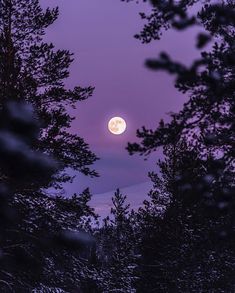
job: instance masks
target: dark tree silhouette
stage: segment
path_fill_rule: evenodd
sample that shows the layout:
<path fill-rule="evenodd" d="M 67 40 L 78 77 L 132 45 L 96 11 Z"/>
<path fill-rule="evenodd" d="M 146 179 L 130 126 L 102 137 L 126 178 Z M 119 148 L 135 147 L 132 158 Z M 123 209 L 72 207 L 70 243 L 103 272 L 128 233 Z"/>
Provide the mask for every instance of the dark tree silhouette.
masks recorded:
<path fill-rule="evenodd" d="M 137 135 L 140 139 L 140 143 L 129 143 L 127 148 L 131 155 L 137 153 L 147 156 L 158 148 L 163 146 L 167 162 L 160 163 L 162 177 L 153 173 L 149 174 L 154 183 L 154 187 L 150 194 L 150 201 L 146 201 L 144 208 L 140 210 L 139 215 L 143 234 L 140 248 L 143 263 L 140 263 L 141 273 L 139 292 L 153 292 L 157 291 L 161 292 L 232 292 L 234 288 L 234 219 L 235 194 L 234 183 L 234 165 L 235 161 L 234 148 L 235 129 L 234 124 L 235 107 L 234 100 L 234 32 L 235 6 L 234 1 L 227 0 L 219 2 L 194 0 L 190 1 L 158 0 L 152 0 L 153 9 L 150 15 L 140 14 L 146 23 L 142 31 L 135 37 L 146 43 L 160 39 L 163 31 L 169 29 L 184 30 L 191 26 L 199 26 L 203 29 L 198 35 L 195 43 L 197 48 L 201 50 L 210 41 L 210 51 L 201 51 L 201 57 L 197 60 L 193 61 L 191 67 L 175 61 L 165 52 L 161 53 L 158 59 L 150 59 L 146 61 L 146 66 L 152 70 L 164 70 L 176 76 L 175 87 L 189 98 L 180 112 L 172 114 L 170 123 L 161 122 L 156 130 L 143 128 L 137 131 Z M 182 152 L 178 152 L 178 157 L 174 159 L 175 146 L 180 145 L 182 141 L 186 142 Z M 161 215 L 159 210 L 162 206 L 165 212 Z M 168 196 L 168 200 L 164 200 L 164 196 Z"/>
<path fill-rule="evenodd" d="M 196 145 L 200 150 L 201 158 L 206 158 L 209 152 L 215 158 L 223 157 L 223 169 L 220 173 L 220 180 L 217 175 L 217 181 L 227 181 L 229 175 L 230 179 L 229 185 L 233 188 L 228 192 L 221 192 L 221 195 L 214 204 L 220 206 L 220 202 L 229 201 L 233 201 L 234 175 L 233 176 L 235 159 L 234 154 L 234 139 L 235 135 L 234 130 L 234 64 L 234 2 L 229 0 L 217 5 L 211 1 L 202 2 L 198 1 L 152 1 L 154 7 L 152 15 L 147 19 L 147 23 L 139 37 L 144 43 L 160 37 L 162 30 L 172 28 L 181 30 L 193 25 L 201 25 L 209 35 L 207 39 L 208 41 L 213 38 L 212 50 L 208 52 L 205 51 L 201 52 L 201 59 L 195 60 L 189 68 L 183 64 L 174 61 L 164 52 L 160 54 L 160 58 L 155 60 L 147 60 L 146 65 L 153 70 L 165 70 L 171 74 L 176 75 L 176 88 L 183 93 L 188 95 L 189 99 L 184 105 L 182 110 L 178 113 L 172 113 L 172 120 L 168 123 L 160 122 L 159 127 L 155 130 L 143 128 L 137 131 L 137 136 L 141 139 L 141 143 L 133 143 L 128 145 L 128 149 L 131 155 L 137 152 L 143 155 L 147 155 L 161 146 L 168 145 L 177 140 L 184 139 L 190 143 L 191 149 Z M 197 40 L 198 48 L 205 44 L 205 36 L 200 33 Z M 194 17 L 189 16 L 191 6 L 197 2 L 197 13 Z M 152 22 L 153 17 L 156 22 Z M 164 23 L 168 25 L 161 25 Z"/>
<path fill-rule="evenodd" d="M 71 90 L 66 88 L 63 80 L 69 76 L 69 66 L 72 61 L 72 55 L 67 51 L 62 50 L 56 51 L 52 44 L 44 44 L 43 39 L 45 29 L 55 21 L 58 16 L 58 9 L 42 11 L 38 0 L 27 1 L 9 0 L 0 0 L 0 164 L 0 215 L 1 219 L 0 232 L 1 265 L 0 274 L 0 292 L 73 292 L 82 291 L 83 283 L 92 278 L 92 271 L 89 267 L 88 261 L 91 257 L 94 249 L 94 241 L 87 232 L 91 232 L 91 221 L 95 222 L 97 217 L 88 205 L 91 195 L 88 189 L 80 195 L 74 195 L 70 200 L 62 197 L 52 198 L 45 196 L 43 189 L 51 186 L 60 188 L 61 184 L 72 179 L 66 172 L 68 167 L 88 175 L 95 176 L 96 172 L 88 167 L 96 160 L 96 156 L 89 150 L 88 145 L 79 137 L 68 132 L 73 119 L 68 112 L 70 107 L 75 107 L 77 102 L 85 99 L 91 95 L 93 89 L 76 87 Z"/>
<path fill-rule="evenodd" d="M 1 109 L 6 101 L 10 100 L 23 101 L 33 104 L 36 114 L 36 118 L 40 120 L 40 127 L 39 140 L 35 141 L 34 149 L 53 156 L 60 164 L 58 170 L 50 184 L 59 187 L 61 182 L 69 182 L 73 177 L 67 173 L 67 168 L 71 168 L 79 171 L 87 175 L 96 176 L 96 172 L 88 167 L 98 158 L 89 150 L 87 144 L 77 135 L 69 133 L 70 126 L 73 119 L 69 113 L 69 108 L 74 107 L 78 101 L 82 101 L 92 95 L 93 87 L 83 88 L 78 86 L 73 89 L 67 89 L 64 84 L 64 79 L 69 76 L 69 67 L 72 61 L 72 54 L 66 50 L 55 50 L 53 44 L 47 44 L 43 40 L 46 28 L 52 24 L 58 17 L 58 8 L 42 10 L 38 0 L 1 0 L 0 5 L 1 9 L 0 16 L 0 105 Z"/>
<path fill-rule="evenodd" d="M 201 160 L 199 149 L 190 150 L 186 142 L 181 141 L 173 145 L 164 146 L 165 159 L 158 162 L 160 174 L 150 173 L 150 177 L 153 183 L 153 187 L 149 194 L 150 199 L 145 201 L 143 206 L 136 215 L 139 228 L 137 232 L 138 244 L 138 251 L 141 256 L 138 262 L 139 278 L 137 284 L 137 292 L 154 292 L 157 287 L 158 292 L 209 292 L 213 290 L 217 292 L 231 292 L 234 285 L 232 278 L 234 271 L 234 264 L 231 260 L 234 254 L 233 240 L 226 238 L 226 242 L 223 242 L 223 231 L 233 216 L 226 211 L 226 206 L 221 207 L 224 213 L 212 213 L 211 204 L 216 196 L 215 187 L 219 196 L 221 191 L 219 181 L 212 182 L 217 169 L 215 160 L 208 155 L 208 160 Z"/>
<path fill-rule="evenodd" d="M 88 260 L 92 257 L 95 243 L 88 233 L 92 232 L 91 221 L 95 222 L 97 217 L 92 209 L 88 205 L 91 195 L 88 189 L 80 195 L 75 195 L 69 199 L 61 197 L 51 198 L 40 192 L 32 192 L 32 189 L 38 189 L 52 179 L 57 167 L 57 163 L 48 156 L 38 151 L 34 151 L 31 147 L 37 137 L 37 123 L 33 116 L 33 109 L 27 104 L 10 102 L 1 112 L 0 137 L 0 160 L 1 166 L 8 179 L 2 181 L 0 187 L 0 246 L 1 250 L 0 263 L 0 292 L 30 292 L 37 288 L 42 288 L 40 292 L 53 292 L 54 288 L 62 288 L 68 292 L 75 290 L 82 290 L 83 284 L 88 282 L 93 276 Z M 23 194 L 19 191 L 23 189 Z"/>
<path fill-rule="evenodd" d="M 222 152 L 228 167 L 234 165 L 234 101 L 233 97 L 234 87 L 233 73 L 234 69 L 234 47 L 233 43 L 234 35 L 234 6 L 233 1 L 223 1 L 222 5 L 214 4 L 209 1 L 198 1 L 152 1 L 154 7 L 151 16 L 143 18 L 147 19 L 147 23 L 139 37 L 145 43 L 160 38 L 163 29 L 167 29 L 172 28 L 181 30 L 193 25 L 201 26 L 208 32 L 208 37 L 201 33 L 198 36 L 198 48 L 205 44 L 205 40 L 209 40 L 213 37 L 214 41 L 211 52 L 201 51 L 201 58 L 197 60 L 189 67 L 174 61 L 165 52 L 161 54 L 159 59 L 146 61 L 146 65 L 153 70 L 165 70 L 171 74 L 176 75 L 176 87 L 183 93 L 189 95 L 189 101 L 185 103 L 183 109 L 178 113 L 172 114 L 172 121 L 168 123 L 161 122 L 158 129 L 154 130 L 149 130 L 145 128 L 137 132 L 137 136 L 142 139 L 141 144 L 130 144 L 129 149 L 130 153 L 139 152 L 143 154 L 147 154 L 158 147 L 162 145 L 170 143 L 177 135 L 200 144 L 203 151 Z M 188 15 L 193 4 L 201 4 L 196 15 L 190 18 Z M 189 20 L 194 18 L 194 22 Z"/>
<path fill-rule="evenodd" d="M 106 218 L 98 234 L 99 243 L 98 244 L 98 254 L 100 255 L 101 261 L 100 277 L 102 280 L 101 292 L 136 292 L 134 284 L 136 280 L 136 260 L 137 258 L 135 250 L 135 238 L 134 227 L 132 224 L 132 215 L 129 210 L 130 205 L 126 203 L 126 196 L 122 195 L 118 188 L 112 199 L 113 207 L 112 206 L 110 217 Z"/>

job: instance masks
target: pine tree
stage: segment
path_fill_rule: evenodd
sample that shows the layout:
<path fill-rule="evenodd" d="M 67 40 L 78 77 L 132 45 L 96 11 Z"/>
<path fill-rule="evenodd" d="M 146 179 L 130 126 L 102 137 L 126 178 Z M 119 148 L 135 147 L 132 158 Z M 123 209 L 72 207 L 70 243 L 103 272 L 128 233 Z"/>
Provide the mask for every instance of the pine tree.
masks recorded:
<path fill-rule="evenodd" d="M 165 159 L 158 162 L 160 169 L 160 175 L 151 173 L 151 178 L 153 182 L 153 188 L 150 192 L 150 200 L 146 200 L 143 207 L 139 211 L 137 215 L 137 219 L 139 227 L 138 234 L 139 243 L 138 249 L 141 256 L 138 263 L 139 273 L 139 279 L 137 285 L 137 292 L 149 292 L 154 291 L 157 287 L 158 292 L 205 292 L 209 288 L 212 290 L 229 291 L 233 286 L 233 282 L 229 281 L 226 276 L 230 276 L 234 270 L 232 263 L 229 264 L 229 260 L 234 251 L 228 249 L 228 244 L 222 245 L 218 240 L 215 231 L 220 227 L 226 223 L 226 217 L 217 215 L 212 218 L 207 200 L 201 192 L 204 188 L 198 190 L 198 183 L 202 184 L 202 178 L 207 178 L 208 170 L 211 168 L 208 163 L 200 159 L 200 155 L 197 150 L 192 151 L 188 150 L 186 142 L 179 142 L 178 144 L 165 147 L 164 149 Z M 222 265 L 226 259 L 227 266 Z"/>
<path fill-rule="evenodd" d="M 12 206 L 17 213 L 18 217 L 13 231 L 7 231 L 4 241 L 0 242 L 3 250 L 9 257 L 6 265 L 3 263 L 0 273 L 1 279 L 9 283 L 13 289 L 22 292 L 43 286 L 50 288 L 58 288 L 62 289 L 66 292 L 81 291 L 94 281 L 96 272 L 92 262 L 93 255 L 95 251 L 95 243 L 92 234 L 92 228 L 91 223 L 94 223 L 97 217 L 88 204 L 89 191 L 87 189 L 82 195 L 75 195 L 71 198 L 64 198 L 60 197 L 52 198 L 39 193 L 35 195 L 29 196 L 19 195 L 15 196 Z"/>
<path fill-rule="evenodd" d="M 39 120 L 41 124 L 39 138 L 34 144 L 34 149 L 52 156 L 60 163 L 60 167 L 51 184 L 58 188 L 61 183 L 70 181 L 73 177 L 67 173 L 65 169 L 70 168 L 82 172 L 87 175 L 95 176 L 96 172 L 88 168 L 96 159 L 95 155 L 90 151 L 87 144 L 78 135 L 69 133 L 69 129 L 74 118 L 69 114 L 68 109 L 76 106 L 77 102 L 84 100 L 92 94 L 93 88 L 82 88 L 78 86 L 73 89 L 67 89 L 64 83 L 64 79 L 69 77 L 69 66 L 73 60 L 72 55 L 68 50 L 56 50 L 53 44 L 48 44 L 44 42 L 43 38 L 46 28 L 52 24 L 57 18 L 59 13 L 58 8 L 42 10 L 38 0 L 1 0 L 0 3 L 1 10 L 0 15 L 0 61 L 0 109 L 4 106 L 5 101 L 13 100 L 31 103 L 34 107 L 35 111 L 35 118 Z"/>
<path fill-rule="evenodd" d="M 43 267 L 36 250 L 32 255 L 30 249 L 36 237 L 38 241 L 38 248 L 40 240 L 36 235 L 32 236 L 30 226 L 33 220 L 32 209 L 27 221 L 23 215 L 25 210 L 30 210 L 29 205 L 29 200 L 19 207 L 15 201 L 17 195 L 18 186 L 24 186 L 24 189 L 29 189 L 33 185 L 39 186 L 50 181 L 53 174 L 56 170 L 56 165 L 49 157 L 31 149 L 31 145 L 35 139 L 37 126 L 33 118 L 32 108 L 25 104 L 10 102 L 1 110 L 0 137 L 0 160 L 1 166 L 10 180 L 2 180 L 0 187 L 0 196 L 1 208 L 0 215 L 1 219 L 0 232 L 0 244 L 2 253 L 1 257 L 0 284 L 0 288 L 1 292 L 10 292 L 16 289 L 21 292 L 30 288 L 29 284 L 33 282 L 33 276 L 36 276 L 42 272 Z M 25 220 L 27 224 L 22 225 Z M 26 278 L 27 272 L 30 272 Z"/>
<path fill-rule="evenodd" d="M 132 143 L 127 146 L 130 154 L 139 153 L 147 156 L 161 146 L 166 148 L 183 139 L 187 142 L 187 151 L 197 150 L 198 161 L 203 167 L 196 180 L 190 173 L 183 170 L 193 171 L 194 166 L 189 165 L 195 159 L 185 156 L 181 166 L 182 180 L 177 181 L 178 191 L 172 198 L 175 203 L 167 208 L 163 220 L 159 224 L 160 230 L 166 231 L 164 225 L 171 227 L 170 231 L 177 230 L 177 224 L 169 221 L 169 214 L 177 211 L 175 207 L 183 207 L 180 214 L 176 213 L 177 217 L 184 215 L 186 220 L 180 227 L 192 232 L 191 251 L 195 258 L 188 255 L 182 263 L 182 271 L 178 267 L 181 257 L 176 258 L 176 267 L 172 272 L 181 271 L 182 275 L 171 276 L 165 284 L 172 284 L 170 291 L 189 292 L 232 292 L 234 287 L 231 275 L 234 275 L 234 252 L 232 248 L 234 243 L 234 214 L 231 212 L 235 205 L 234 196 L 234 136 L 234 60 L 235 8 L 234 1 L 226 0 L 219 3 L 212 1 L 151 1 L 153 8 L 150 15 L 140 14 L 147 21 L 141 33 L 136 35 L 144 44 L 160 38 L 164 30 L 170 29 L 183 30 L 194 25 L 201 26 L 205 32 L 197 34 L 196 47 L 201 50 L 208 42 L 213 41 L 208 51 L 201 51 L 201 56 L 189 66 L 173 60 L 166 52 L 162 52 L 158 58 L 146 61 L 146 66 L 152 70 L 163 70 L 176 76 L 175 86 L 183 94 L 187 94 L 188 98 L 181 111 L 171 114 L 171 121 L 167 123 L 161 121 L 158 128 L 154 130 L 143 128 L 137 131 L 137 137 L 141 139 L 141 143 Z M 167 186 L 170 181 L 159 180 L 156 174 L 150 175 L 157 183 L 159 188 Z M 155 190 L 152 194 L 153 199 L 159 197 L 159 190 Z M 159 244 L 159 251 L 170 241 L 171 237 L 168 242 Z M 191 8 L 196 2 L 195 13 Z M 150 261 L 154 254 L 148 253 Z M 179 281 L 171 283 L 177 277 Z M 153 277 L 150 268 L 148 273 Z M 153 210 L 150 203 L 148 209 Z M 164 269 L 165 273 L 171 270 Z M 162 254 L 159 258 L 164 259 Z M 162 250 L 167 254 L 167 250 Z M 146 217 L 150 216 L 146 213 Z M 158 255 L 158 251 L 154 252 Z"/>
<path fill-rule="evenodd" d="M 30 292 L 36 288 L 44 288 L 52 291 L 65 289 L 69 292 L 80 289 L 86 278 L 90 279 L 89 259 L 93 250 L 94 242 L 83 231 L 91 231 L 90 218 L 97 218 L 88 204 L 91 195 L 87 189 L 81 196 L 75 195 L 72 199 L 56 198 L 52 199 L 44 194 L 43 189 L 51 186 L 60 188 L 61 184 L 69 181 L 73 178 L 66 173 L 67 168 L 82 172 L 87 175 L 96 176 L 95 172 L 88 167 L 96 160 L 95 155 L 90 151 L 87 144 L 79 136 L 71 134 L 69 130 L 73 119 L 68 112 L 69 107 L 75 107 L 77 102 L 85 99 L 92 94 L 93 88 L 81 88 L 67 89 L 63 80 L 69 76 L 69 66 L 72 61 L 72 54 L 65 50 L 56 50 L 52 44 L 46 44 L 43 40 L 45 29 L 58 18 L 58 8 L 43 11 L 38 0 L 0 0 L 0 107 L 1 113 L 0 136 L 0 174 L 1 181 L 0 194 L 2 206 L 1 215 L 1 229 L 0 242 L 2 251 L 0 277 L 0 292 Z"/>
<path fill-rule="evenodd" d="M 130 204 L 126 204 L 126 197 L 121 194 L 118 188 L 112 199 L 113 205 L 110 217 L 104 220 L 104 225 L 101 229 L 100 234 L 100 244 L 99 253 L 101 256 L 101 261 L 103 264 L 100 271 L 103 284 L 102 292 L 135 292 L 136 272 L 136 258 L 137 258 L 135 250 L 135 237 L 131 222 L 129 211 Z"/>
<path fill-rule="evenodd" d="M 142 140 L 140 144 L 129 144 L 128 150 L 132 153 L 139 152 L 143 154 L 148 154 L 160 146 L 166 145 L 173 142 L 176 136 L 190 140 L 193 145 L 200 145 L 202 156 L 209 151 L 222 154 L 226 163 L 226 169 L 233 168 L 234 162 L 234 103 L 233 95 L 234 89 L 234 43 L 233 43 L 235 31 L 234 26 L 235 7 L 233 1 L 224 1 L 220 5 L 209 0 L 204 3 L 200 0 L 192 1 L 152 1 L 153 7 L 152 13 L 148 16 L 143 14 L 142 17 L 148 22 L 138 37 L 142 42 L 147 43 L 160 38 L 162 33 L 166 29 L 170 29 L 183 30 L 191 26 L 200 25 L 207 32 L 198 34 L 196 42 L 197 48 L 201 50 L 210 41 L 214 41 L 211 45 L 212 51 L 201 51 L 201 57 L 193 61 L 191 66 L 187 66 L 182 63 L 173 60 L 166 52 L 162 52 L 158 59 L 146 60 L 146 66 L 152 70 L 164 70 L 176 76 L 176 80 L 175 85 L 178 90 L 190 98 L 184 105 L 182 110 L 178 113 L 172 113 L 170 123 L 160 122 L 159 127 L 155 130 L 143 128 L 137 132 L 137 136 Z M 189 17 L 191 6 L 198 2 L 195 15 Z"/>

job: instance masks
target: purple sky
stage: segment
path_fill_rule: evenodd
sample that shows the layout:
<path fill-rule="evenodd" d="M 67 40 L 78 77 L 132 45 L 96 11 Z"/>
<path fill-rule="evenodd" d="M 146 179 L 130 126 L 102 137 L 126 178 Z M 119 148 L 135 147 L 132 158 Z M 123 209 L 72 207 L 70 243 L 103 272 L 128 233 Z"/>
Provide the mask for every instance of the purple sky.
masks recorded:
<path fill-rule="evenodd" d="M 57 48 L 68 49 L 75 54 L 75 60 L 71 68 L 71 75 L 66 84 L 71 87 L 79 84 L 83 86 L 91 85 L 95 87 L 94 95 L 89 100 L 79 103 L 77 109 L 72 113 L 77 117 L 72 127 L 72 131 L 77 133 L 89 143 L 91 148 L 101 159 L 94 165 L 102 177 L 95 179 L 91 179 L 78 175 L 73 184 L 65 189 L 70 192 L 80 191 L 89 185 L 93 193 L 100 193 L 120 187 L 128 186 L 147 181 L 147 172 L 155 168 L 154 162 L 159 158 L 157 154 L 146 162 L 140 156 L 129 156 L 125 148 L 128 141 L 135 141 L 136 129 L 144 125 L 148 127 L 156 127 L 161 118 L 165 118 L 167 112 L 179 110 L 186 98 L 177 92 L 173 85 L 173 79 L 163 72 L 158 73 L 150 71 L 144 67 L 144 61 L 149 57 L 156 57 L 160 51 L 165 50 L 177 59 L 189 63 L 196 54 L 194 47 L 195 31 L 189 30 L 184 33 L 167 32 L 161 40 L 145 46 L 132 36 L 141 30 L 143 23 L 138 14 L 141 11 L 149 11 L 148 4 L 124 3 L 119 0 L 71 0 L 67 1 L 61 0 L 47 0 L 40 0 L 44 7 L 58 5 L 60 9 L 60 16 L 58 21 L 48 29 L 46 39 L 54 43 Z M 113 116 L 122 116 L 127 122 L 127 131 L 122 136 L 114 136 L 107 131 L 107 122 Z"/>

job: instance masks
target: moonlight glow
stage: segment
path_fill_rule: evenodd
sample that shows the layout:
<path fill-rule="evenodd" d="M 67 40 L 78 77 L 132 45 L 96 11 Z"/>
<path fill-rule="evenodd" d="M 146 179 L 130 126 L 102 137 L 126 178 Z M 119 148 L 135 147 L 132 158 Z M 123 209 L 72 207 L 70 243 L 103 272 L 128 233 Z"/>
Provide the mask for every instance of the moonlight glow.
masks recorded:
<path fill-rule="evenodd" d="M 108 128 L 110 132 L 116 135 L 119 135 L 125 132 L 126 128 L 126 123 L 124 119 L 120 117 L 114 117 L 109 121 L 108 126 Z"/>

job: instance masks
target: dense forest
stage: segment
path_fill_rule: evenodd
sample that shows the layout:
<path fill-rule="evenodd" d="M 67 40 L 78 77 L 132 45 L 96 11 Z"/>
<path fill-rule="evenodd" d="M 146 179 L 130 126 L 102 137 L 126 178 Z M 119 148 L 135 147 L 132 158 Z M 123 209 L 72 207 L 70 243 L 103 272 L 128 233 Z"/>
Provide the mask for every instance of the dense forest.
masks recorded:
<path fill-rule="evenodd" d="M 175 88 L 189 98 L 178 113 L 172 113 L 169 122 L 160 121 L 157 129 L 137 129 L 138 143 L 128 143 L 127 150 L 131 155 L 138 154 L 147 157 L 159 148 L 163 150 L 163 158 L 156 162 L 160 172 L 148 172 L 153 186 L 139 211 L 132 211 L 128 202 L 128 194 L 121 194 L 119 188 L 112 197 L 113 206 L 108 217 L 100 223 L 99 217 L 90 206 L 91 193 L 88 188 L 80 194 L 54 197 L 47 193 L 50 188 L 60 190 L 63 184 L 73 181 L 68 168 L 92 177 L 99 176 L 91 165 L 98 159 L 83 139 L 69 132 L 73 118 L 68 109 L 79 106 L 79 102 L 91 97 L 94 88 L 77 86 L 68 90 L 64 82 L 69 76 L 69 69 L 74 57 L 68 50 L 56 50 L 53 44 L 44 42 L 45 29 L 55 22 L 59 16 L 58 8 L 42 10 L 39 0 L 0 0 L 0 212 L 0 292 L 64 293 L 157 292 L 235 293 L 235 240 L 234 236 L 235 214 L 235 66 L 235 2 L 231 0 L 216 1 L 206 0 L 151 0 L 152 10 L 149 15 L 140 14 L 145 24 L 142 30 L 135 37 L 144 44 L 159 40 L 166 30 L 182 31 L 194 26 L 200 28 L 195 44 L 201 56 L 189 66 L 174 60 L 164 51 L 156 59 L 146 60 L 146 65 L 151 71 L 163 70 L 175 76 Z"/>

